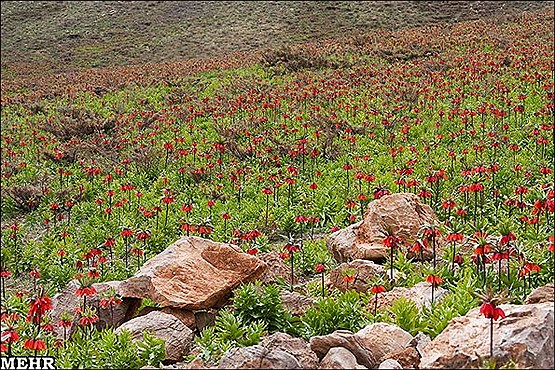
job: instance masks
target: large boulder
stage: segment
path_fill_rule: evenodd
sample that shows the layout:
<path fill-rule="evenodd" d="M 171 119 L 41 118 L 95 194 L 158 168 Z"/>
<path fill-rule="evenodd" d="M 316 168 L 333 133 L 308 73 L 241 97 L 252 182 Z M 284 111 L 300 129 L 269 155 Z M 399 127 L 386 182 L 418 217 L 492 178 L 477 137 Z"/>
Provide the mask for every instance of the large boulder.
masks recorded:
<path fill-rule="evenodd" d="M 128 320 L 134 315 L 141 303 L 141 300 L 136 298 L 122 298 L 120 305 L 114 305 L 110 311 L 109 307 L 103 308 L 99 306 L 101 298 L 111 292 L 115 294 L 119 293 L 120 281 L 108 281 L 110 282 L 96 283 L 92 284 L 96 291 L 94 295 L 87 297 L 87 306 L 97 309 L 98 315 L 98 319 L 95 325 L 98 330 L 108 327 L 115 327 Z M 52 298 L 52 308 L 50 315 L 54 324 L 58 323 L 64 311 L 70 314 L 73 318 L 73 326 L 65 331 L 68 338 L 76 329 L 80 316 L 75 311 L 75 309 L 82 306 L 83 298 L 75 294 L 80 285 L 75 279 L 69 282 L 63 290 Z M 55 324 L 57 335 L 63 339 L 63 328 Z"/>
<path fill-rule="evenodd" d="M 385 356 L 393 352 L 405 349 L 409 344 L 413 338 L 411 334 L 396 326 L 383 323 L 376 323 L 367 326 L 354 334 L 346 330 L 338 330 L 328 335 L 322 336 L 315 336 L 310 339 L 310 347 L 321 360 L 328 352 L 332 347 L 343 347 L 350 351 L 356 357 L 357 363 L 369 368 L 375 368 L 380 364 L 379 360 Z"/>
<path fill-rule="evenodd" d="M 404 247 L 403 251 L 408 252 L 415 242 L 422 227 L 426 224 L 438 223 L 431 206 L 421 203 L 417 195 L 410 193 L 394 193 L 380 198 L 371 202 L 368 206 L 363 220 L 359 223 L 351 225 L 346 229 L 337 231 L 329 236 L 327 240 L 327 247 L 339 263 L 355 259 L 382 260 L 389 255 L 389 248 L 383 245 L 383 239 L 387 236 L 387 232 L 393 233 L 396 237 L 400 238 Z M 442 238 L 438 238 L 436 251 L 441 251 Z M 429 259 L 429 251 L 424 257 Z"/>
<path fill-rule="evenodd" d="M 370 289 L 377 279 L 385 275 L 385 269 L 382 265 L 376 264 L 372 261 L 358 259 L 353 261 L 342 263 L 331 271 L 327 276 L 325 285 L 331 288 L 335 288 L 343 291 L 347 290 L 347 283 L 343 280 L 345 272 L 352 271 L 355 273 L 355 280 L 348 285 L 348 289 L 353 289 L 359 292 L 366 292 Z"/>
<path fill-rule="evenodd" d="M 131 333 L 134 339 L 141 339 L 144 331 L 149 333 L 158 338 L 165 340 L 165 344 L 166 360 L 175 361 L 181 361 L 185 355 L 189 352 L 193 338 L 193 331 L 184 325 L 180 319 L 172 315 L 158 311 L 153 311 L 146 315 L 135 318 L 125 323 L 116 329 L 116 333 L 120 333 L 125 330 Z"/>
<path fill-rule="evenodd" d="M 507 317 L 494 322 L 493 347 L 493 360 L 500 366 L 514 360 L 518 368 L 553 369 L 555 365 L 553 354 L 554 348 L 554 312 L 553 301 L 535 304 L 519 305 L 500 305 Z M 449 324 L 425 349 L 421 359 L 420 368 L 476 368 L 482 366 L 482 360 L 490 358 L 489 348 L 490 338 L 490 319 L 486 319 L 479 313 L 479 307 L 468 312 L 466 316 L 455 318 Z"/>
<path fill-rule="evenodd" d="M 198 237 L 183 237 L 171 245 L 162 252 L 147 262 L 136 275 L 122 282 L 119 291 L 124 297 L 149 298 L 163 307 L 167 306 L 192 310 L 199 310 L 223 306 L 231 296 L 232 290 L 242 283 L 254 280 L 261 276 L 266 268 L 266 264 L 256 257 L 243 252 L 237 246 L 216 242 Z"/>
<path fill-rule="evenodd" d="M 259 344 L 252 346 L 240 348 L 235 348 L 225 353 L 218 368 L 231 369 L 251 369 L 268 368 L 291 369 L 310 369 L 317 368 L 318 364 L 318 359 L 315 354 L 311 350 L 307 342 L 299 338 L 294 338 L 287 334 L 277 332 L 263 339 Z"/>

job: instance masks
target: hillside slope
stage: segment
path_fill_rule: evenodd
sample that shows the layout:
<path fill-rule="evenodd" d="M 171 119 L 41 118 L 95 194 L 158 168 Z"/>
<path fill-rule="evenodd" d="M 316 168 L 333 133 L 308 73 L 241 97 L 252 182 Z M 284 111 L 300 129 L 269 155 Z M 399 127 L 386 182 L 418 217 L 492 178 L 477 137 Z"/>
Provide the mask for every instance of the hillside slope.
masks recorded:
<path fill-rule="evenodd" d="M 210 57 L 238 51 L 251 51 L 264 47 L 273 47 L 288 43 L 340 37 L 363 33 L 376 28 L 391 30 L 430 24 L 455 22 L 486 17 L 506 17 L 516 13 L 538 10 L 554 6 L 552 1 L 375 1 L 317 1 L 181 1 L 177 2 L 155 1 L 107 1 L 103 2 L 35 1 L 4 1 L 1 6 L 1 55 L 3 72 L 8 72 L 20 63 L 44 64 L 48 70 L 63 71 L 79 68 L 96 67 Z"/>

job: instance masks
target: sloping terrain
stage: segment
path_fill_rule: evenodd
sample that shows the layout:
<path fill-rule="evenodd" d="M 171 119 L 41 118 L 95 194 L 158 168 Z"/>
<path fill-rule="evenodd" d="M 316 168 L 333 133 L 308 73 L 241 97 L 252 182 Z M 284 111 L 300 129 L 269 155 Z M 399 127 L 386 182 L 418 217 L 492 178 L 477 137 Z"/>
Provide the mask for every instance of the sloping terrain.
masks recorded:
<path fill-rule="evenodd" d="M 1 51 L 3 78 L 9 78 L 15 70 L 30 63 L 43 65 L 46 71 L 64 71 L 73 69 L 177 60 L 185 58 L 203 58 L 241 51 L 249 51 L 291 43 L 361 34 L 373 29 L 394 30 L 431 24 L 456 22 L 481 18 L 504 17 L 525 11 L 539 10 L 554 5 L 549 1 L 349 1 L 181 1 L 177 2 L 157 1 L 81 1 L 4 1 L 1 7 Z"/>

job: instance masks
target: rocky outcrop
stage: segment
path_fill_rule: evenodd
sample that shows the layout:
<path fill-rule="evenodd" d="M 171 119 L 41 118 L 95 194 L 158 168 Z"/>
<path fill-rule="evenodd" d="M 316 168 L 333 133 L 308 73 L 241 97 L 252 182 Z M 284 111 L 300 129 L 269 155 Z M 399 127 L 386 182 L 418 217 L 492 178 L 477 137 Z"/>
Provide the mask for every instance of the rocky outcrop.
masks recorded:
<path fill-rule="evenodd" d="M 158 311 L 153 311 L 146 315 L 135 318 L 125 323 L 116 329 L 116 333 L 120 333 L 125 330 L 130 332 L 134 339 L 141 339 L 144 331 L 149 333 L 158 338 L 165 340 L 165 344 L 166 360 L 175 361 L 181 361 L 185 355 L 189 352 L 193 337 L 193 332 L 176 317 L 172 315 Z"/>
<path fill-rule="evenodd" d="M 362 221 L 357 222 L 357 223 L 349 225 L 347 228 L 336 231 L 327 237 L 326 242 L 327 247 L 332 254 L 335 260 L 340 263 L 352 261 L 355 247 L 355 241 L 359 229 L 362 223 Z"/>
<path fill-rule="evenodd" d="M 402 240 L 403 251 L 408 251 L 415 242 L 422 227 L 427 224 L 438 223 L 431 206 L 421 203 L 417 195 L 410 193 L 395 193 L 380 198 L 371 202 L 368 206 L 363 220 L 356 224 L 351 225 L 347 228 L 336 232 L 330 235 L 327 240 L 327 246 L 337 262 L 345 262 L 355 259 L 382 260 L 388 256 L 389 248 L 383 245 L 383 241 L 388 231 Z M 441 251 L 442 238 L 438 238 L 436 251 Z M 424 255 L 429 258 L 429 250 Z"/>
<path fill-rule="evenodd" d="M 493 359 L 498 367 L 513 360 L 519 368 L 552 369 L 555 365 L 553 356 L 554 346 L 554 309 L 552 301 L 538 304 L 516 305 L 500 305 L 507 317 L 494 322 L 493 347 Z M 442 333 L 437 336 L 424 350 L 420 365 L 421 368 L 476 368 L 482 366 L 482 359 L 489 359 L 489 335 L 490 319 L 486 319 L 479 313 L 479 307 L 468 312 L 466 316 L 453 319 Z"/>
<path fill-rule="evenodd" d="M 233 245 L 215 242 L 197 237 L 183 237 L 171 245 L 162 252 L 147 262 L 136 275 L 122 282 L 119 291 L 124 297 L 149 298 L 163 307 L 182 308 L 192 310 L 208 309 L 224 305 L 231 296 L 232 290 L 242 283 L 251 281 L 261 276 L 266 268 L 265 263 L 255 257 L 243 252 L 237 247 Z"/>

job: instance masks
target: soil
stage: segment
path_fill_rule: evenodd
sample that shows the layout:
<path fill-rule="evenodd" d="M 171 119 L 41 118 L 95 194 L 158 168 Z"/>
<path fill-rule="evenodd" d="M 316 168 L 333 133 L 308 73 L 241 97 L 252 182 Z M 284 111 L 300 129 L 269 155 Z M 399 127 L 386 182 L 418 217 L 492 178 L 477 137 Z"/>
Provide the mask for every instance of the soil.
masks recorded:
<path fill-rule="evenodd" d="M 235 52 L 246 52 L 293 43 L 361 34 L 374 29 L 394 30 L 441 23 L 452 23 L 486 17 L 503 19 L 513 14 L 553 7 L 553 1 L 171 1 L 3 1 L 1 7 L 1 54 L 3 79 L 8 78 L 24 65 L 42 66 L 44 71 L 61 72 L 86 68 L 162 62 L 219 56 Z"/>

